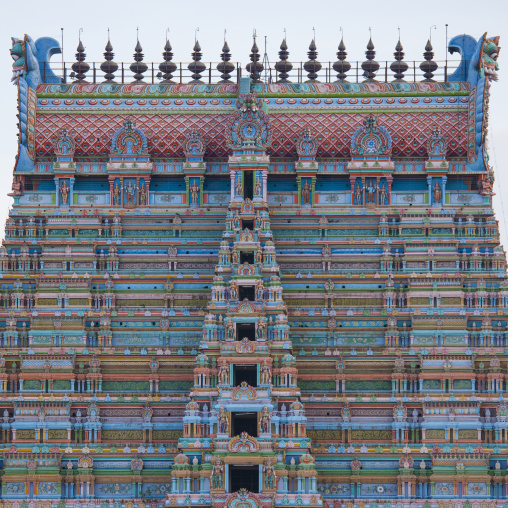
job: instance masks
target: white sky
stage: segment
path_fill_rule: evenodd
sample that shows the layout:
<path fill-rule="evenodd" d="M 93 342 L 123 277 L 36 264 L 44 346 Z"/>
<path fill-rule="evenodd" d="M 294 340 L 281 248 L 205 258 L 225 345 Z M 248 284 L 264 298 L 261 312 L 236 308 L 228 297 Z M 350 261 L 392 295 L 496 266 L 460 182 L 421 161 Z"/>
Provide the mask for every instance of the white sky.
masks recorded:
<path fill-rule="evenodd" d="M 12 36 L 20 38 L 27 32 L 34 40 L 45 35 L 60 39 L 60 27 L 64 28 L 64 61 L 73 61 L 79 29 L 83 28 L 82 39 L 86 47 L 87 61 L 102 62 L 109 26 L 116 62 L 131 62 L 138 26 L 146 62 L 160 62 L 166 31 L 169 27 L 175 62 L 189 61 L 194 41 L 195 29 L 199 27 L 198 37 L 204 54 L 203 61 L 217 61 L 222 47 L 225 28 L 233 60 L 247 64 L 252 42 L 252 29 L 257 29 L 259 47 L 262 52 L 266 35 L 270 61 L 275 62 L 285 27 L 291 62 L 306 61 L 308 48 L 315 26 L 317 48 L 321 62 L 335 61 L 342 25 L 349 61 L 363 60 L 371 26 L 378 61 L 392 60 L 399 27 L 407 61 L 420 60 L 432 25 L 438 26 L 431 34 L 436 55 L 434 60 L 445 60 L 445 23 L 449 25 L 449 37 L 464 33 L 479 38 L 486 30 L 490 36 L 501 35 L 501 46 L 508 45 L 508 35 L 504 29 L 508 16 L 508 2 L 498 2 L 494 8 L 483 7 L 477 0 L 446 1 L 428 0 L 423 3 L 395 1 L 364 0 L 360 2 L 326 0 L 279 2 L 266 0 L 225 2 L 198 0 L 184 2 L 152 0 L 146 3 L 130 0 L 119 2 L 90 0 L 84 3 L 73 0 L 60 5 L 31 0 L 20 2 L 2 2 L 0 25 L 0 92 L 0 236 L 3 236 L 3 228 L 11 201 L 6 195 L 11 189 L 13 165 L 16 152 L 16 88 L 10 83 L 12 62 L 9 53 Z M 494 205 L 501 228 L 503 245 L 507 245 L 508 179 L 505 169 L 508 164 L 508 152 L 503 149 L 508 143 L 508 58 L 501 49 L 500 64 L 500 81 L 493 84 L 490 105 L 490 153 L 496 176 Z"/>

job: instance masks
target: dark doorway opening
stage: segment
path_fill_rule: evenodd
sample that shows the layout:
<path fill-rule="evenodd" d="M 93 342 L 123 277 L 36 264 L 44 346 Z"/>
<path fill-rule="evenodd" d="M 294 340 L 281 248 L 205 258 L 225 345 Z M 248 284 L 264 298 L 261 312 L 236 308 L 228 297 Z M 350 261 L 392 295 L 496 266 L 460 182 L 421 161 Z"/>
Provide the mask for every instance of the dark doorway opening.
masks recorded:
<path fill-rule="evenodd" d="M 254 229 L 254 221 L 251 219 L 242 219 L 242 223 L 243 229 L 247 229 L 252 230 Z"/>
<path fill-rule="evenodd" d="M 255 300 L 255 290 L 254 286 L 240 286 L 239 289 L 239 300 L 242 301 L 247 298 L 250 302 Z"/>
<path fill-rule="evenodd" d="M 242 340 L 243 338 L 247 338 L 251 341 L 255 341 L 255 323 L 238 323 L 237 326 L 237 336 L 238 340 Z"/>
<path fill-rule="evenodd" d="M 242 432 L 246 432 L 253 437 L 257 437 L 257 413 L 253 412 L 240 412 L 236 413 L 232 413 L 231 422 L 232 420 L 232 436 L 239 436 Z"/>
<path fill-rule="evenodd" d="M 259 469 L 255 466 L 229 465 L 230 477 L 230 492 L 236 492 L 241 489 L 245 489 L 253 493 L 259 493 Z"/>
<path fill-rule="evenodd" d="M 249 171 L 248 172 L 244 172 L 244 199 L 253 199 L 253 173 Z"/>
<path fill-rule="evenodd" d="M 245 261 L 246 262 L 250 264 L 254 264 L 254 252 L 250 251 L 240 251 L 240 262 L 242 265 Z"/>
<path fill-rule="evenodd" d="M 244 380 L 249 385 L 253 387 L 257 386 L 257 365 L 234 365 L 233 370 L 233 378 L 234 386 L 239 386 Z"/>

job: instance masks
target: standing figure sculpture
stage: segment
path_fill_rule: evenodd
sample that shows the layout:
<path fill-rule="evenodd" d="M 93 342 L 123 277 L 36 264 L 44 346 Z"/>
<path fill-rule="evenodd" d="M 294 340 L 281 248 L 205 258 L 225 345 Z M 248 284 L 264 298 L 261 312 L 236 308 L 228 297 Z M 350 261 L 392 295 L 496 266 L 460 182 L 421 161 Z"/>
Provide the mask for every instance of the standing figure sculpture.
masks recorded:
<path fill-rule="evenodd" d="M 263 466 L 264 480 L 264 485 L 265 489 L 273 490 L 276 486 L 276 477 L 274 468 L 272 463 L 270 459 L 268 458 Z"/>
<path fill-rule="evenodd" d="M 302 196 L 303 204 L 308 205 L 310 204 L 311 194 L 311 187 L 308 182 L 308 180 L 305 180 L 304 183 L 302 190 Z"/>
<path fill-rule="evenodd" d="M 140 187 L 139 192 L 139 204 L 142 206 L 146 205 L 146 197 L 147 193 L 145 185 L 142 184 Z"/>
<path fill-rule="evenodd" d="M 224 467 L 221 460 L 217 459 L 214 463 L 212 468 L 211 481 L 211 489 L 222 489 L 223 483 L 223 477 Z"/>
<path fill-rule="evenodd" d="M 61 202 L 62 205 L 67 205 L 68 196 L 69 192 L 69 188 L 65 180 L 64 180 L 60 186 Z"/>
<path fill-rule="evenodd" d="M 257 175 L 256 178 L 256 182 L 254 186 L 254 196 L 260 196 L 261 194 L 261 181 L 259 177 L 259 175 Z"/>
<path fill-rule="evenodd" d="M 120 205 L 120 194 L 121 196 L 120 188 L 118 184 L 118 182 L 116 182 L 114 186 L 113 193 L 113 205 Z"/>
<path fill-rule="evenodd" d="M 192 186 L 190 187 L 191 199 L 191 204 L 194 205 L 199 205 L 199 194 L 200 188 L 197 184 L 196 179 L 194 179 L 193 182 Z"/>
<path fill-rule="evenodd" d="M 436 182 L 433 189 L 434 198 L 434 202 L 438 204 L 442 204 L 441 203 L 442 194 L 441 187 L 437 181 Z"/>
<path fill-rule="evenodd" d="M 133 185 L 131 180 L 129 180 L 126 189 L 127 204 L 130 205 L 134 204 L 134 200 L 135 188 Z"/>
<path fill-rule="evenodd" d="M 384 183 L 383 182 L 379 189 L 379 204 L 382 205 L 386 205 L 387 198 L 388 194 Z"/>
<path fill-rule="evenodd" d="M 360 185 L 359 184 L 356 186 L 355 193 L 355 204 L 358 205 L 362 205 L 363 203 L 362 189 Z"/>
<path fill-rule="evenodd" d="M 240 174 L 237 178 L 235 186 L 236 194 L 239 197 L 243 197 L 243 189 L 241 176 Z"/>
<path fill-rule="evenodd" d="M 224 434 L 228 433 L 228 419 L 226 411 L 223 406 L 221 406 L 218 414 L 219 428 L 219 433 Z"/>

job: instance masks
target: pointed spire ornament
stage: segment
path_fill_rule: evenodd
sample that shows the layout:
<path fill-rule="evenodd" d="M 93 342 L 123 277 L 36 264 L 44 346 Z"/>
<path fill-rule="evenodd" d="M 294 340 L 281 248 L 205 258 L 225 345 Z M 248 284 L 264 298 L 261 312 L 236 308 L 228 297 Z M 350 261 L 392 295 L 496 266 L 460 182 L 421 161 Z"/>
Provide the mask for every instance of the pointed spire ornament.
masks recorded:
<path fill-rule="evenodd" d="M 225 84 L 232 83 L 230 74 L 234 71 L 235 65 L 230 62 L 231 56 L 230 49 L 228 45 L 226 40 L 224 40 L 224 44 L 222 49 L 221 58 L 222 61 L 217 65 L 217 69 L 221 74 L 222 80 L 218 83 Z"/>
<path fill-rule="evenodd" d="M 317 59 L 318 54 L 315 39 L 312 40 L 309 46 L 308 56 L 309 60 L 305 62 L 303 67 L 308 73 L 308 78 L 307 83 L 319 82 L 317 79 L 318 73 L 322 66 L 321 64 Z"/>
<path fill-rule="evenodd" d="M 191 56 L 193 61 L 188 65 L 188 69 L 192 72 L 192 80 L 188 83 L 193 84 L 203 84 L 201 73 L 206 70 L 206 65 L 200 61 L 202 57 L 201 48 L 199 43 L 196 38 Z"/>
<path fill-rule="evenodd" d="M 143 83 L 143 77 L 144 79 L 143 73 L 147 71 L 148 66 L 143 61 L 144 56 L 142 52 L 142 47 L 138 39 L 137 43 L 135 47 L 135 52 L 133 56 L 135 61 L 135 62 L 130 65 L 130 70 L 134 73 L 135 83 Z"/>
<path fill-rule="evenodd" d="M 159 69 L 162 73 L 163 80 L 160 82 L 163 84 L 174 84 L 174 81 L 172 81 L 173 76 L 172 73 L 177 69 L 177 65 L 172 61 L 173 55 L 172 51 L 172 47 L 168 39 L 166 40 L 163 53 L 162 53 L 164 61 L 159 65 Z"/>
<path fill-rule="evenodd" d="M 255 36 L 254 37 L 254 42 L 251 51 L 250 58 L 251 62 L 246 66 L 246 70 L 250 73 L 250 77 L 253 81 L 253 83 L 261 83 L 260 77 L 262 72 L 264 68 L 261 62 L 259 62 L 260 58 L 259 50 L 256 43 Z"/>
<path fill-rule="evenodd" d="M 104 78 L 106 83 L 114 83 L 114 72 L 116 72 L 118 68 L 118 64 L 113 61 L 114 57 L 113 48 L 109 36 L 109 28 L 108 30 L 108 41 L 105 47 L 104 57 L 105 61 L 101 64 L 100 68 L 105 74 Z"/>
<path fill-rule="evenodd" d="M 364 71 L 365 82 L 373 81 L 380 66 L 378 62 L 374 60 L 376 54 L 374 45 L 371 37 L 367 45 L 367 50 L 365 53 L 367 60 L 363 62 L 361 66 Z"/>
<path fill-rule="evenodd" d="M 408 64 L 403 61 L 404 56 L 403 47 L 401 43 L 399 38 L 395 48 L 394 56 L 395 58 L 395 62 L 391 62 L 390 69 L 394 72 L 395 82 L 399 82 L 404 81 L 404 72 L 406 72 L 408 68 Z"/>
<path fill-rule="evenodd" d="M 278 73 L 278 78 L 277 83 L 291 83 L 288 79 L 289 73 L 293 67 L 292 63 L 288 60 L 289 54 L 286 38 L 284 38 L 280 46 L 279 56 L 280 60 L 275 64 L 275 68 Z"/>
<path fill-rule="evenodd" d="M 434 54 L 432 44 L 429 38 L 425 47 L 425 51 L 423 54 L 425 61 L 420 64 L 420 68 L 424 73 L 424 78 L 425 76 L 424 82 L 433 82 L 434 73 L 438 67 L 437 63 L 433 61 Z"/>
<path fill-rule="evenodd" d="M 333 64 L 333 68 L 337 73 L 337 79 L 336 83 L 346 82 L 347 74 L 351 67 L 350 63 L 346 61 L 347 54 L 344 42 L 342 37 L 338 47 L 337 58 L 339 59 Z"/>
<path fill-rule="evenodd" d="M 76 74 L 76 79 L 75 83 L 86 83 L 85 79 L 86 73 L 90 67 L 85 61 L 86 58 L 85 49 L 80 38 L 77 48 L 77 51 L 75 55 L 76 57 L 76 62 L 72 65 L 72 69 Z"/>

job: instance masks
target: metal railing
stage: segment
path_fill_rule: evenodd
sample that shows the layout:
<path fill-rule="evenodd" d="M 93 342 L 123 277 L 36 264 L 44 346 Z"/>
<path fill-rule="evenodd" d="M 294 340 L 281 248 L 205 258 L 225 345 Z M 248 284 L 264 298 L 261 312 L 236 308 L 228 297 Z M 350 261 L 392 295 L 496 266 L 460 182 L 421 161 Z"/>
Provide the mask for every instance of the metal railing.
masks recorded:
<path fill-rule="evenodd" d="M 194 72 L 189 69 L 189 65 L 196 62 L 174 62 L 176 68 L 172 74 L 171 82 L 177 84 L 216 84 L 222 81 L 221 73 L 216 66 L 224 62 L 202 62 L 205 66 L 198 81 L 194 81 L 192 76 Z M 134 77 L 135 72 L 130 69 L 131 62 L 119 62 L 112 81 L 117 84 L 156 84 L 165 83 L 163 73 L 159 68 L 160 62 L 145 62 L 147 69 L 144 73 L 142 81 L 136 81 Z M 57 75 L 61 77 L 62 83 L 67 84 L 76 82 L 76 75 L 71 66 L 77 62 L 65 62 L 57 66 L 44 63 L 42 70 L 42 80 L 46 83 L 46 71 L 50 69 Z M 468 63 L 458 60 L 437 61 L 438 66 L 432 79 L 436 82 L 447 82 L 450 75 L 456 70 L 459 65 L 464 66 Z M 101 62 L 87 62 L 90 67 L 82 81 L 92 84 L 100 84 L 106 81 L 104 77 L 105 73 L 101 68 Z M 424 71 L 420 69 L 421 61 L 406 61 L 408 68 L 404 73 L 403 81 L 410 82 L 419 82 L 425 80 Z M 321 62 L 321 68 L 317 71 L 318 77 L 316 82 L 325 83 L 333 83 L 338 81 L 337 73 L 333 68 L 334 62 Z M 346 82 L 351 83 L 361 83 L 365 81 L 365 73 L 362 67 L 363 61 L 350 61 L 350 69 L 347 73 Z M 295 84 L 308 82 L 308 72 L 304 67 L 306 62 L 295 62 L 289 74 L 288 81 Z M 380 82 L 391 82 L 395 80 L 394 72 L 389 68 L 393 61 L 378 61 L 379 67 L 375 74 L 374 80 Z M 271 64 L 263 69 L 258 75 L 259 81 L 265 84 L 275 84 L 279 79 L 279 74 L 275 68 L 275 64 Z M 235 67 L 230 73 L 229 83 L 238 84 L 241 78 L 251 75 L 240 62 L 231 62 Z"/>

